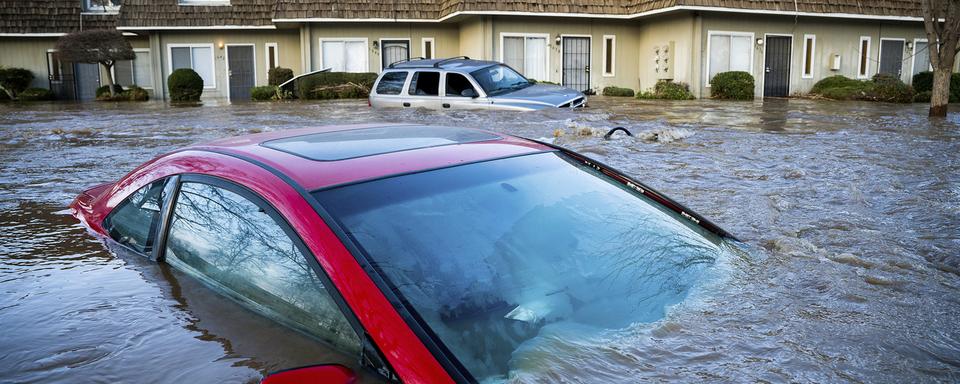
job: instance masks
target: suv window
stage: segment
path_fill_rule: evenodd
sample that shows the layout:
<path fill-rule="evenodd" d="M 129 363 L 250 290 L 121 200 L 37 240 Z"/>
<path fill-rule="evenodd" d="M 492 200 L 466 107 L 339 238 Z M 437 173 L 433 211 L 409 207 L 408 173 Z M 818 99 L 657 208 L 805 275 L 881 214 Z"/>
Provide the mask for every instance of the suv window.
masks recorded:
<path fill-rule="evenodd" d="M 223 188 L 203 183 L 186 181 L 182 184 L 175 205 L 166 242 L 165 257 L 170 264 L 198 278 L 255 310 L 280 322 L 301 330 L 358 357 L 361 348 L 358 336 L 336 304 L 294 240 L 285 231 L 286 224 L 278 221 L 270 214 L 275 212 L 264 203 L 259 205 L 239 194 Z"/>
<path fill-rule="evenodd" d="M 440 72 L 415 72 L 408 91 L 409 95 L 432 96 L 439 96 L 439 86 Z"/>
<path fill-rule="evenodd" d="M 464 95 L 463 92 L 469 90 L 474 90 L 473 94 L 476 95 L 476 91 L 466 76 L 456 73 L 447 73 L 446 76 L 445 96 L 465 97 L 469 97 L 468 95 Z"/>
<path fill-rule="evenodd" d="M 382 95 L 399 95 L 401 92 L 409 72 L 404 71 L 397 71 L 395 72 L 386 72 L 381 78 L 376 89 L 376 93 Z"/>
<path fill-rule="evenodd" d="M 104 226 L 112 239 L 136 251 L 147 254 L 151 253 L 156 230 L 159 223 L 162 200 L 162 193 L 166 179 L 156 181 L 138 190 L 117 206 L 104 221 Z"/>

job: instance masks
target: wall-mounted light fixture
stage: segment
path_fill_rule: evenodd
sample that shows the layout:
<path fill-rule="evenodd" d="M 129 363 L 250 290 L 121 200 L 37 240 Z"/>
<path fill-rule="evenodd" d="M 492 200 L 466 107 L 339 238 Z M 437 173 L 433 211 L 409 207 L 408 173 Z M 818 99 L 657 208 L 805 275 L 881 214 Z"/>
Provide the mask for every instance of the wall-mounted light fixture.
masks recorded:
<path fill-rule="evenodd" d="M 555 39 L 555 43 L 557 46 L 561 45 L 562 39 L 560 35 L 557 35 Z"/>
<path fill-rule="evenodd" d="M 908 50 L 912 50 L 913 48 L 913 43 L 909 41 L 907 42 L 906 43 L 906 47 Z"/>
<path fill-rule="evenodd" d="M 224 48 L 224 44 L 221 40 L 219 43 L 218 41 L 218 47 L 219 49 L 223 49 Z"/>
<path fill-rule="evenodd" d="M 765 43 L 764 42 L 763 38 L 757 38 L 756 41 L 756 45 L 761 46 Z"/>
<path fill-rule="evenodd" d="M 377 40 L 373 40 L 371 44 L 372 45 L 372 49 L 376 51 L 379 50 L 380 46 L 379 45 L 379 41 Z"/>

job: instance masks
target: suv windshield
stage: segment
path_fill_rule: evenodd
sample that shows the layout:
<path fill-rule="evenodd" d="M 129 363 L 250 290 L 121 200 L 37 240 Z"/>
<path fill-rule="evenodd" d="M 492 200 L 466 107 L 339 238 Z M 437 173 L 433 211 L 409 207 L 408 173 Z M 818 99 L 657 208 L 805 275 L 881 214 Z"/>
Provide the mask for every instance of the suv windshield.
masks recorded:
<path fill-rule="evenodd" d="M 680 302 L 704 270 L 716 261 L 724 240 L 580 162 L 555 151 L 489 161 L 377 180 L 313 193 L 332 214 L 391 287 L 452 354 L 479 381 L 505 379 L 511 371 L 530 367 L 546 356 L 578 352 L 577 339 L 660 319 L 668 306 Z"/>
<path fill-rule="evenodd" d="M 528 87 L 532 85 L 530 81 L 506 65 L 497 64 L 470 73 L 488 96 L 495 96 Z"/>

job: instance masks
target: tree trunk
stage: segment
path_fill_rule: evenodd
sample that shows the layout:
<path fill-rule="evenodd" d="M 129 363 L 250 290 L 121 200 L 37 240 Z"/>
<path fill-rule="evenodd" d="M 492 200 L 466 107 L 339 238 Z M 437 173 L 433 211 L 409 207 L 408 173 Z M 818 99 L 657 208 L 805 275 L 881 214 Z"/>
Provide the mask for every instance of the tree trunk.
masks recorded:
<path fill-rule="evenodd" d="M 947 113 L 947 109 L 949 101 L 950 91 L 951 70 L 949 67 L 945 69 L 941 68 L 936 68 L 933 72 L 933 81 L 929 113 L 929 117 L 945 117 Z"/>
<path fill-rule="evenodd" d="M 106 70 L 107 74 L 107 76 L 106 76 L 110 94 L 112 98 L 116 96 L 115 92 L 114 91 L 114 85 L 112 69 L 113 64 L 101 63 Z"/>

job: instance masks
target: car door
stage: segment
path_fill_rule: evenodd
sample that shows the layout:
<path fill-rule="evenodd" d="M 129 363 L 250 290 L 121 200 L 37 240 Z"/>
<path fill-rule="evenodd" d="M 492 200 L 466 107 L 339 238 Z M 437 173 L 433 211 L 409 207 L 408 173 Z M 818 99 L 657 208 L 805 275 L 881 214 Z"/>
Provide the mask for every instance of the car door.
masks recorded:
<path fill-rule="evenodd" d="M 402 98 L 402 107 L 436 109 L 441 109 L 440 85 L 441 71 L 428 70 L 420 71 L 419 70 L 414 72 L 405 93 Z"/>
<path fill-rule="evenodd" d="M 446 72 L 444 75 L 444 93 L 441 99 L 441 107 L 445 109 L 460 109 L 464 110 L 471 109 L 481 109 L 490 103 L 485 97 L 480 96 L 479 87 L 467 76 L 463 74 L 454 72 Z"/>

